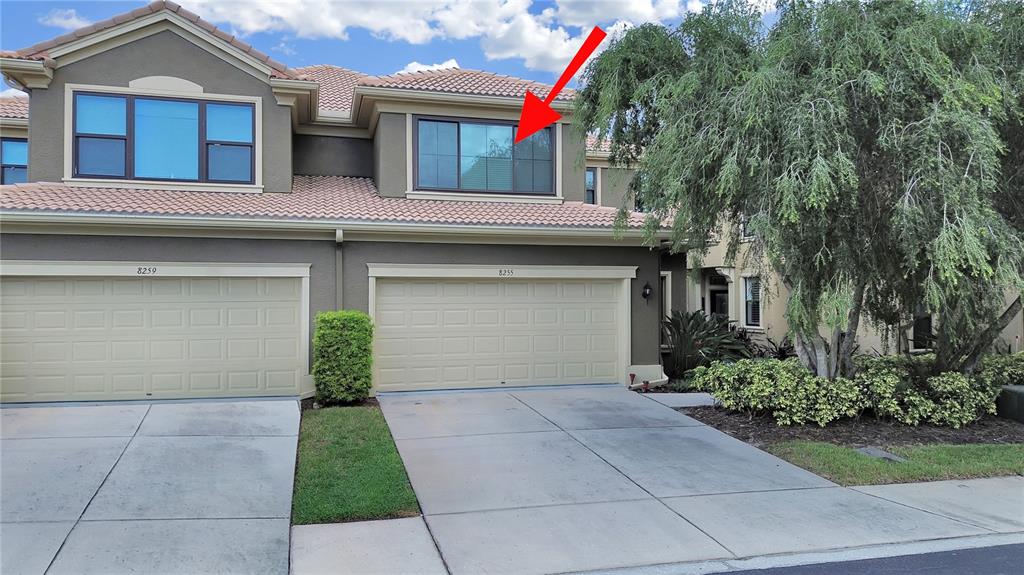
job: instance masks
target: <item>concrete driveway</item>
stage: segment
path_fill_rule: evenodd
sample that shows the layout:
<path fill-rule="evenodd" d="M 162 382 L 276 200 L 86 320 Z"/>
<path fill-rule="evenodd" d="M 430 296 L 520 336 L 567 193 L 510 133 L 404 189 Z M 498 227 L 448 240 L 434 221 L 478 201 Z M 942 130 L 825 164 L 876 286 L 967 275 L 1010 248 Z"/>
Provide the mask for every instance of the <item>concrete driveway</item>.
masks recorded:
<path fill-rule="evenodd" d="M 290 508 L 299 418 L 297 401 L 209 402 L 37 407 L 6 407 L 0 410 L 0 464 L 2 468 L 0 507 L 1 570 L 4 574 L 79 573 L 287 573 Z"/>
<path fill-rule="evenodd" d="M 418 497 L 431 535 L 451 573 L 557 573 L 835 549 L 993 533 L 986 528 L 836 485 L 617 385 L 484 392 L 389 394 L 378 397 Z"/>

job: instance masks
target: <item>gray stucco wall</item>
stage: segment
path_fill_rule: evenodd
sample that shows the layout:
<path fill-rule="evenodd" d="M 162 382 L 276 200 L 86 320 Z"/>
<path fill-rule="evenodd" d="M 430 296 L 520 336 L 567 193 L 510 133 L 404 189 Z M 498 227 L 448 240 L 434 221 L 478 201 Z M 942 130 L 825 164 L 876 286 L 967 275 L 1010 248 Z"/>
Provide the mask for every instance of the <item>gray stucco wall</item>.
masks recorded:
<path fill-rule="evenodd" d="M 295 135 L 293 139 L 293 170 L 295 174 L 306 175 L 331 176 L 374 177 L 374 145 L 370 139 L 309 135 Z"/>
<path fill-rule="evenodd" d="M 657 364 L 658 360 L 660 306 L 656 294 L 646 303 L 640 296 L 641 289 L 646 282 L 656 289 L 659 284 L 659 252 L 639 247 L 608 247 L 435 244 L 384 242 L 360 242 L 350 241 L 340 245 L 343 252 L 343 302 L 345 308 L 368 311 L 369 292 L 367 263 L 376 263 L 527 265 L 591 265 L 638 266 L 637 277 L 632 282 L 630 293 L 632 330 L 631 337 L 632 361 L 636 364 Z"/>
<path fill-rule="evenodd" d="M 672 310 L 663 310 L 664 315 L 669 315 L 673 310 L 686 311 L 686 294 L 687 278 L 686 257 L 685 253 L 675 254 L 670 254 L 666 252 L 661 255 L 661 270 L 671 272 L 671 285 L 672 289 L 671 298 Z"/>
<path fill-rule="evenodd" d="M 266 191 L 281 192 L 291 190 L 292 162 L 291 121 L 289 108 L 277 104 L 271 89 L 267 83 L 214 56 L 170 31 L 163 31 L 156 34 L 112 49 L 57 69 L 49 88 L 32 90 L 30 102 L 30 179 L 37 181 L 60 181 L 63 176 L 64 134 L 63 122 L 65 89 L 66 83 L 127 87 L 131 80 L 149 76 L 169 76 L 182 78 L 203 86 L 206 93 L 263 97 L 263 182 Z"/>
<path fill-rule="evenodd" d="M 600 176 L 601 182 L 601 205 L 620 208 L 626 203 L 625 197 L 634 172 L 624 168 L 600 168 L 601 172 Z M 633 202 L 628 202 L 631 209 Z"/>
<path fill-rule="evenodd" d="M 562 196 L 567 201 L 582 202 L 584 198 L 585 180 L 585 140 L 579 130 L 570 124 L 562 124 L 561 152 L 562 164 Z"/>
<path fill-rule="evenodd" d="M 317 312 L 336 309 L 335 241 L 329 241 L 151 237 L 69 235 L 4 234 L 0 236 L 0 259 L 11 260 L 96 261 L 128 261 L 142 265 L 154 262 L 310 263 L 310 335 L 312 335 L 313 319 Z"/>
<path fill-rule="evenodd" d="M 407 186 L 407 174 L 406 119 L 404 114 L 390 113 L 380 113 L 374 139 L 374 179 L 379 192 L 382 196 L 393 197 L 404 197 Z"/>

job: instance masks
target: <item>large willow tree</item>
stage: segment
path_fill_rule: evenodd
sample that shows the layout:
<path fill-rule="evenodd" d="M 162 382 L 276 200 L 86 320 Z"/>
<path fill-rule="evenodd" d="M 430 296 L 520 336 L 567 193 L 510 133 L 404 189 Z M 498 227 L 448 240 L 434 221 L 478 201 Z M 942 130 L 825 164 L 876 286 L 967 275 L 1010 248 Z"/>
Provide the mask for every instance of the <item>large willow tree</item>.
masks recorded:
<path fill-rule="evenodd" d="M 573 118 L 583 129 L 610 139 L 612 161 L 638 169 L 630 191 L 648 212 L 651 238 L 660 222 L 670 222 L 673 250 L 685 250 L 699 263 L 714 232 L 725 231 L 730 257 L 737 257 L 739 220 L 755 235 L 746 264 L 780 280 L 788 289 L 787 318 L 802 361 L 816 373 L 830 377 L 852 373 L 857 329 L 865 321 L 877 326 L 904 326 L 919 309 L 938 314 L 935 330 L 938 369 L 970 371 L 1020 309 L 1024 247 L 1024 88 L 1024 3 L 1013 1 L 939 2 L 828 0 L 779 2 L 777 21 L 770 27 L 747 1 L 720 1 L 687 18 L 676 31 L 649 24 L 628 31 L 588 66 Z M 1008 309 L 1006 294 L 1018 295 Z"/>

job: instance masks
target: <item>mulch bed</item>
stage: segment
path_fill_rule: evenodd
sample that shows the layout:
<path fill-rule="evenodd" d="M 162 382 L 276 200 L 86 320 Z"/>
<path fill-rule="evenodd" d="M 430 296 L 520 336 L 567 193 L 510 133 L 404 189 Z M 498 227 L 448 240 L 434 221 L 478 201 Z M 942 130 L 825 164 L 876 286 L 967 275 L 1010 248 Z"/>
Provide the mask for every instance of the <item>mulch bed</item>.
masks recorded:
<path fill-rule="evenodd" d="M 822 442 L 851 447 L 879 446 L 884 447 L 937 444 L 995 444 L 1024 443 L 1024 424 L 1011 420 L 988 415 L 973 424 L 960 429 L 922 425 L 915 427 L 870 418 L 850 419 L 834 422 L 823 428 L 816 425 L 782 427 L 776 424 L 771 418 L 728 411 L 719 407 L 680 408 L 682 413 L 720 430 L 738 439 L 759 447 L 790 440 L 804 440 Z"/>

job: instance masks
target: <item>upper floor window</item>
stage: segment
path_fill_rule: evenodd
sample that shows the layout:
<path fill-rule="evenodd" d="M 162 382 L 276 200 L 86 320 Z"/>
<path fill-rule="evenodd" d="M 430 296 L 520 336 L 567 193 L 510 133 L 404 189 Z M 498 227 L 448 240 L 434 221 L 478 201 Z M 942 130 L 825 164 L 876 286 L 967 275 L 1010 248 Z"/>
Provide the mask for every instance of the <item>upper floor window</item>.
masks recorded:
<path fill-rule="evenodd" d="M 597 178 L 597 168 L 591 167 L 586 168 L 585 177 L 585 191 L 584 202 L 588 204 L 596 204 L 597 202 L 596 194 Z"/>
<path fill-rule="evenodd" d="M 745 286 L 745 325 L 751 327 L 761 327 L 761 281 L 759 277 L 748 277 L 744 278 Z"/>
<path fill-rule="evenodd" d="M 28 149 L 28 143 L 26 139 L 14 138 L 3 138 L 0 142 L 0 164 L 2 164 L 2 179 L 0 183 L 5 184 L 23 183 L 27 181 Z"/>
<path fill-rule="evenodd" d="M 554 166 L 551 132 L 548 127 L 517 144 L 513 144 L 515 124 L 459 120 L 417 119 L 414 140 L 416 144 L 416 189 L 497 193 L 511 193 L 553 195 Z"/>
<path fill-rule="evenodd" d="M 254 105 L 247 103 L 231 103 L 143 96 L 76 93 L 74 103 L 74 177 L 84 177 L 230 183 L 254 183 Z"/>

